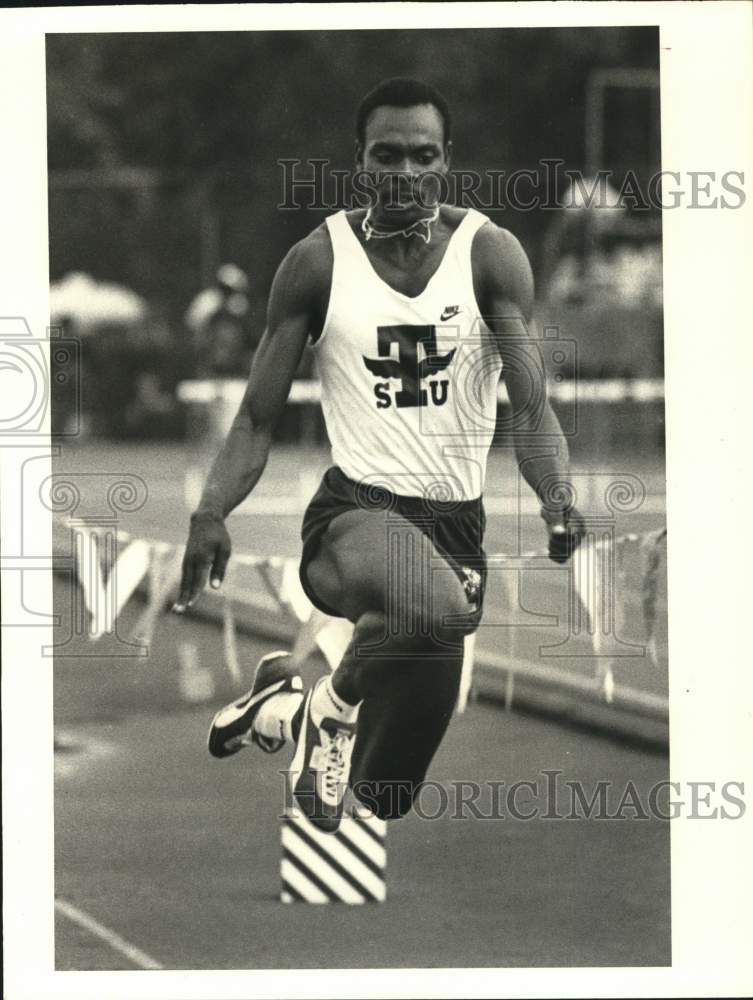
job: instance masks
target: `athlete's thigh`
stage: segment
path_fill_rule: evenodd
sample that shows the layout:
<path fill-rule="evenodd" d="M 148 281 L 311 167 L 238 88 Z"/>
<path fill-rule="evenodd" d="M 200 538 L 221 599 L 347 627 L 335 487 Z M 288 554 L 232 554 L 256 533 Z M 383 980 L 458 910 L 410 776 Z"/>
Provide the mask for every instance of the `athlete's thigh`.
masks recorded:
<path fill-rule="evenodd" d="M 379 611 L 390 615 L 401 614 L 408 619 L 412 614 L 439 619 L 447 615 L 462 614 L 468 611 L 467 598 L 457 577 L 426 534 L 408 520 L 393 513 L 355 509 L 344 512 L 333 519 L 323 536 L 316 556 L 309 565 L 307 574 L 312 587 L 326 604 L 341 611 L 345 617 L 355 622 L 367 611 Z"/>

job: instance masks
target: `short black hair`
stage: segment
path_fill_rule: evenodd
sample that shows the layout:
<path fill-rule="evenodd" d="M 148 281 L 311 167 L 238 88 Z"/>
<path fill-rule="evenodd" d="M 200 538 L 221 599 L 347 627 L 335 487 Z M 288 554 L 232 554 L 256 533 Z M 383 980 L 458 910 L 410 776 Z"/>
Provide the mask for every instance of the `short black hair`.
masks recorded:
<path fill-rule="evenodd" d="M 447 101 L 434 86 L 412 78 L 394 77 L 381 82 L 363 98 L 357 110 L 356 123 L 356 135 L 360 144 L 364 146 L 367 121 L 372 112 L 379 107 L 388 106 L 405 108 L 423 104 L 433 105 L 439 113 L 443 121 L 444 144 L 448 142 L 451 136 L 451 117 Z"/>

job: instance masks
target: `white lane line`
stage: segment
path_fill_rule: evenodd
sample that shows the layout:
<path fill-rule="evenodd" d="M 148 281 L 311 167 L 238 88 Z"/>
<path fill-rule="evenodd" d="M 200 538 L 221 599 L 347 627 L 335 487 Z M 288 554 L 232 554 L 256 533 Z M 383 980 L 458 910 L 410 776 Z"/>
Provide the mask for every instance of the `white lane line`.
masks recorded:
<path fill-rule="evenodd" d="M 126 941 L 116 933 L 94 919 L 84 912 L 63 899 L 55 899 L 55 908 L 69 919 L 101 940 L 141 969 L 150 970 L 161 970 L 165 967 L 143 951 Z"/>

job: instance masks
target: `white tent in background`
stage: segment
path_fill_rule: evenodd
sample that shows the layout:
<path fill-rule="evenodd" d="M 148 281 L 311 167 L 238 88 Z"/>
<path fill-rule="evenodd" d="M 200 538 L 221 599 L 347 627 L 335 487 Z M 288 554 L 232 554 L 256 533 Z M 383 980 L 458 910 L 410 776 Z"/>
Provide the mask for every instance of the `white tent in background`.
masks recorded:
<path fill-rule="evenodd" d="M 147 312 L 147 305 L 144 299 L 131 290 L 115 284 L 99 283 L 85 273 L 72 272 L 50 287 L 50 311 L 52 324 L 69 317 L 82 332 L 105 323 L 132 323 L 143 319 Z"/>

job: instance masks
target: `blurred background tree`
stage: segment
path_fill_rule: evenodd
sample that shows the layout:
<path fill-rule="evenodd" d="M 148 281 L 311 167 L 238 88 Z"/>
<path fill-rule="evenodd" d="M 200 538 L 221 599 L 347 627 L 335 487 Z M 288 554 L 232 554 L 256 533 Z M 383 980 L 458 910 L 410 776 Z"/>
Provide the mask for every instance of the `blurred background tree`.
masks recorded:
<path fill-rule="evenodd" d="M 278 263 L 292 243 L 315 227 L 332 209 L 279 210 L 283 194 L 282 159 L 329 159 L 332 170 L 352 167 L 355 109 L 362 95 L 384 77 L 407 74 L 428 80 L 445 92 L 454 115 L 454 168 L 480 171 L 534 169 L 543 158 L 561 159 L 564 169 L 586 169 L 587 126 L 585 108 L 588 81 L 596 70 L 612 67 L 658 70 L 658 30 L 650 27 L 598 28 L 371 31 L 72 34 L 47 36 L 49 208 L 51 281 L 75 271 L 127 286 L 148 301 L 154 320 L 172 333 L 179 372 L 190 372 L 183 321 L 187 306 L 223 262 L 234 262 L 248 273 L 249 325 L 261 329 L 269 286 Z M 658 98 L 650 105 L 634 99 L 614 107 L 611 140 L 604 142 L 605 167 L 632 168 L 643 182 L 659 165 Z M 553 212 L 512 210 L 509 206 L 488 211 L 493 220 L 511 229 L 524 245 L 538 271 Z M 611 374 L 604 358 L 590 357 L 592 374 Z M 647 336 L 662 340 L 653 325 Z"/>

